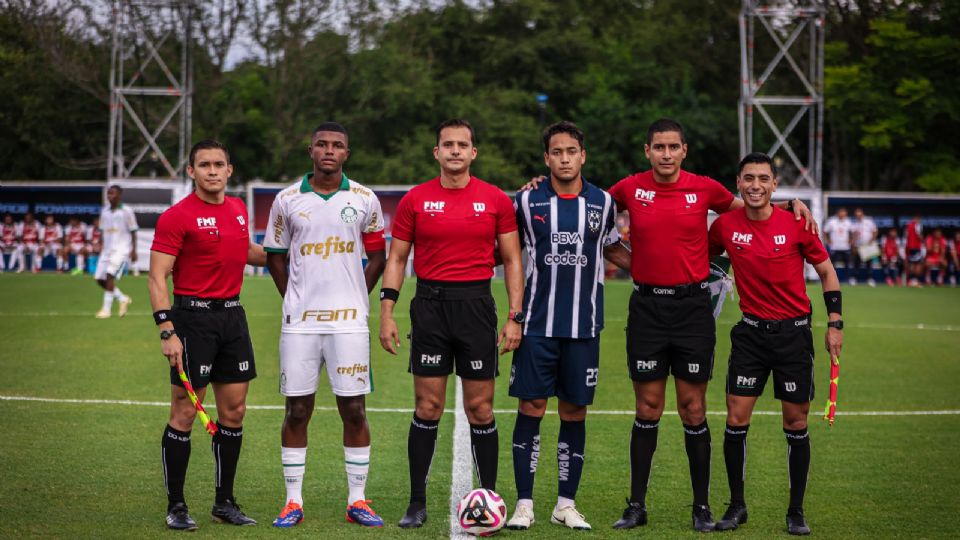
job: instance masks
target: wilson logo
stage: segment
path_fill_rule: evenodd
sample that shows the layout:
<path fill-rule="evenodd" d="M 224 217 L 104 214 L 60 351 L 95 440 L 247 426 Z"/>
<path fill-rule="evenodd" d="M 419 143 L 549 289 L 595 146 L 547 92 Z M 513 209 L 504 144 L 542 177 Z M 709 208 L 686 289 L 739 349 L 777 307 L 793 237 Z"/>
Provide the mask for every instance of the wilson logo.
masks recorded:
<path fill-rule="evenodd" d="M 773 238 L 775 245 L 785 245 L 786 241 L 786 235 L 775 235 Z"/>
<path fill-rule="evenodd" d="M 786 391 L 789 392 L 794 392 L 797 390 L 797 386 L 796 382 L 785 382 L 784 385 Z"/>
<path fill-rule="evenodd" d="M 473 202 L 473 207 L 474 211 L 478 213 L 486 211 L 485 210 L 485 203 L 479 202 Z"/>
<path fill-rule="evenodd" d="M 685 194 L 685 199 L 688 204 L 693 204 L 697 202 L 697 194 Z"/>
<path fill-rule="evenodd" d="M 301 318 L 301 322 L 305 322 L 309 320 L 314 320 L 317 322 L 333 322 L 357 319 L 357 310 L 354 308 L 344 308 L 346 309 L 323 310 L 308 310 L 304 311 Z"/>

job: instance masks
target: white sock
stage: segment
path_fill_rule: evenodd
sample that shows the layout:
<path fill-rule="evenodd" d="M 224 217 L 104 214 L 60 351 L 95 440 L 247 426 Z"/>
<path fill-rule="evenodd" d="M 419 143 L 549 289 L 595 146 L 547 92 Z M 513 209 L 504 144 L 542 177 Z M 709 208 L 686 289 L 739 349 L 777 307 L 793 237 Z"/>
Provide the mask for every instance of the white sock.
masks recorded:
<path fill-rule="evenodd" d="M 112 291 L 105 291 L 103 297 L 102 310 L 106 311 L 110 311 L 112 307 L 112 303 L 114 296 Z"/>
<path fill-rule="evenodd" d="M 365 500 L 365 486 L 369 468 L 370 454 L 370 446 L 364 447 L 344 447 L 345 465 L 347 475 L 349 492 L 348 495 L 348 505 L 359 500 Z"/>
<path fill-rule="evenodd" d="M 558 495 L 557 502 L 554 512 L 564 507 L 569 506 L 575 507 L 575 500 L 559 496 Z"/>
<path fill-rule="evenodd" d="M 77 255 L 75 258 L 76 264 L 76 268 L 80 268 L 82 272 L 85 268 L 84 262 L 84 256 L 82 255 Z"/>
<path fill-rule="evenodd" d="M 516 509 L 519 509 L 521 507 L 525 507 L 531 510 L 533 509 L 533 500 L 531 499 L 518 499 L 516 505 Z"/>
<path fill-rule="evenodd" d="M 63 270 L 65 266 L 64 262 L 64 258 L 61 256 L 57 256 L 56 259 L 56 265 L 58 270 Z"/>
<path fill-rule="evenodd" d="M 305 469 L 305 463 L 307 448 L 297 448 L 281 447 L 281 457 L 286 488 L 287 497 L 287 501 L 293 501 L 303 506 L 302 492 L 302 488 Z"/>
<path fill-rule="evenodd" d="M 125 296 L 119 288 L 120 287 L 115 287 L 115 288 L 113 292 L 114 298 L 118 300 L 119 301 L 123 301 L 125 297 Z"/>

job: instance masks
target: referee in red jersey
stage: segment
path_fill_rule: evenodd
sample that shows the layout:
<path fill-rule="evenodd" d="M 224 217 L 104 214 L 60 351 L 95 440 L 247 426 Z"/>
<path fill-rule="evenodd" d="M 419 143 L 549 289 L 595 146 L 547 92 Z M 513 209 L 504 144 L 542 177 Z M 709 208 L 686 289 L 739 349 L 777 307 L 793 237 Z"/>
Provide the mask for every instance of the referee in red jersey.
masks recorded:
<path fill-rule="evenodd" d="M 614 524 L 614 529 L 630 528 L 647 523 L 645 499 L 653 457 L 657 443 L 659 422 L 664 409 L 667 377 L 672 373 L 675 381 L 678 412 L 683 424 L 693 495 L 692 521 L 694 529 L 704 532 L 714 530 L 715 524 L 708 503 L 710 471 L 711 440 L 705 414 L 705 393 L 712 371 L 716 332 L 707 280 L 709 273 L 707 215 L 710 210 L 721 213 L 742 207 L 743 203 L 712 178 L 693 174 L 681 169 L 687 146 L 682 126 L 674 120 L 659 119 L 649 127 L 644 151 L 653 168 L 622 179 L 609 190 L 619 209 L 628 211 L 630 219 L 631 271 L 634 282 L 634 292 L 630 299 L 627 329 L 627 364 L 635 389 L 636 413 L 630 443 L 631 493 L 621 519 Z M 796 220 L 803 213 L 812 224 L 807 208 L 796 200 Z"/>
<path fill-rule="evenodd" d="M 820 278 L 829 319 L 825 336 L 826 348 L 833 362 L 840 356 L 843 339 L 842 306 L 839 280 L 827 252 L 817 236 L 806 230 L 789 213 L 770 205 L 770 199 L 779 182 L 770 156 L 760 153 L 748 154 L 740 163 L 737 185 L 745 207 L 721 216 L 713 223 L 709 233 L 710 253 L 715 255 L 726 251 L 731 259 L 743 317 L 731 330 L 731 348 L 726 386 L 728 415 L 724 441 L 724 454 L 731 494 L 728 509 L 717 525 L 718 530 L 734 529 L 747 521 L 747 508 L 744 496 L 746 441 L 752 411 L 772 371 L 775 397 L 782 402 L 783 428 L 787 440 L 790 501 L 786 517 L 787 531 L 795 536 L 811 533 L 803 515 L 803 502 L 810 462 L 810 445 L 807 423 L 810 402 L 814 396 L 813 363 L 814 351 L 811 327 L 811 304 L 806 292 L 804 262 L 812 264 Z"/>
<path fill-rule="evenodd" d="M 498 373 L 497 347 L 502 345 L 501 354 L 516 349 L 521 339 L 523 279 L 517 224 L 511 199 L 498 188 L 470 175 L 470 163 L 478 156 L 472 127 L 465 120 L 453 119 L 441 123 L 437 129 L 437 146 L 432 150 L 441 168 L 441 175 L 410 190 L 399 202 L 392 228 L 392 239 L 382 283 L 380 341 L 385 350 L 395 355 L 400 342 L 393 311 L 404 277 L 404 271 L 411 249 L 415 247 L 414 270 L 418 278 L 416 294 L 411 303 L 411 344 L 409 370 L 414 376 L 415 410 L 408 437 L 408 453 L 411 487 L 409 507 L 398 525 L 404 528 L 420 527 L 426 520 L 426 482 L 436 443 L 438 424 L 444 409 L 448 375 L 454 372 L 462 379 L 465 412 L 471 427 L 472 455 L 481 487 L 495 490 L 498 460 L 498 433 L 493 411 L 494 380 Z M 510 313 L 498 337 L 496 308 L 490 289 L 496 248 L 503 260 Z"/>
<path fill-rule="evenodd" d="M 211 512 L 215 521 L 236 525 L 253 525 L 257 522 L 243 514 L 234 499 L 233 486 L 243 435 L 242 425 L 249 382 L 257 375 L 245 314 L 239 299 L 245 264 L 265 266 L 265 250 L 250 241 L 247 209 L 241 198 L 225 197 L 225 187 L 233 170 L 227 149 L 218 141 L 205 140 L 194 145 L 189 155 L 188 174 L 195 182 L 195 191 L 162 214 L 157 222 L 150 260 L 149 289 L 155 320 L 159 327 L 162 353 L 170 360 L 171 412 L 161 443 L 164 480 L 168 498 L 167 526 L 172 529 L 194 530 L 198 527 L 188 513 L 183 490 L 191 448 L 190 435 L 196 412 L 179 378 L 178 370 L 183 368 L 199 398 L 203 400 L 208 382 L 213 384 L 218 420 L 212 444 L 215 466 L 216 499 Z M 171 308 L 166 279 L 172 272 L 175 299 Z"/>

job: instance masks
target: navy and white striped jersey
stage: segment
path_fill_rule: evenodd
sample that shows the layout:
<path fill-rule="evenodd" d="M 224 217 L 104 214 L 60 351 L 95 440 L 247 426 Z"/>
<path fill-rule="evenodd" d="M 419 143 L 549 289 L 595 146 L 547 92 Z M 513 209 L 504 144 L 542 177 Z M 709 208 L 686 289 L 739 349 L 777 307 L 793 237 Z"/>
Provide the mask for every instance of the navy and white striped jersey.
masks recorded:
<path fill-rule="evenodd" d="M 603 248 L 618 241 L 620 237 L 615 222 L 616 212 L 615 203 L 609 194 L 584 180 L 582 189 L 577 196 L 559 197 L 548 180 L 541 183 L 538 189 L 518 193 L 515 200 L 516 215 L 522 242 L 528 253 L 524 306 L 527 318 L 523 330 L 524 335 L 565 338 L 590 338 L 598 336 L 603 327 L 603 294 L 604 272 Z"/>

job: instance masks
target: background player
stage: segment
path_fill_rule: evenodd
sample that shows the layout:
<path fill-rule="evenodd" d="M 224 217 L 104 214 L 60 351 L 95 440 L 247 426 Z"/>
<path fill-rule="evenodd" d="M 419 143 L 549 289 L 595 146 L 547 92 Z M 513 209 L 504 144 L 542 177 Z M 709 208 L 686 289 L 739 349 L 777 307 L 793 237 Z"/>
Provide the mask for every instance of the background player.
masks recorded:
<path fill-rule="evenodd" d="M 114 298 L 118 303 L 118 317 L 124 317 L 132 300 L 123 294 L 116 284 L 128 262 L 137 262 L 136 235 L 138 227 L 134 211 L 122 204 L 122 188 L 118 185 L 111 185 L 107 191 L 108 204 L 102 209 L 99 220 L 103 244 L 94 277 L 97 282 L 104 290 L 102 307 L 95 317 L 101 319 L 110 318 Z"/>
<path fill-rule="evenodd" d="M 833 362 L 839 358 L 842 345 L 841 295 L 839 281 L 828 255 L 817 236 L 806 231 L 788 213 L 769 204 L 778 182 L 772 160 L 766 154 L 752 153 L 740 162 L 737 186 L 746 207 L 720 216 L 712 225 L 709 238 L 711 254 L 728 253 L 733 267 L 743 318 L 731 331 L 731 349 L 727 378 L 727 423 L 724 441 L 724 454 L 731 493 L 731 503 L 717 526 L 718 530 L 734 529 L 748 520 L 744 495 L 746 440 L 752 411 L 772 370 L 776 397 L 782 402 L 783 428 L 788 446 L 790 499 L 786 520 L 789 534 L 800 535 L 811 533 L 803 515 L 803 503 L 810 460 L 810 446 L 807 423 L 810 402 L 814 396 L 813 365 L 814 352 L 811 328 L 811 309 L 804 277 L 804 261 L 812 264 L 820 277 L 829 318 L 824 342 Z"/>
<path fill-rule="evenodd" d="M 263 266 L 267 259 L 261 247 L 250 242 L 247 208 L 241 199 L 225 196 L 225 188 L 233 170 L 226 148 L 217 141 L 205 140 L 194 145 L 190 152 L 187 173 L 195 182 L 195 191 L 163 213 L 157 223 L 151 254 L 148 286 L 155 320 L 160 330 L 161 350 L 170 363 L 171 401 L 170 417 L 161 442 L 164 480 L 168 498 L 166 525 L 171 529 L 194 530 L 198 527 L 189 514 L 183 491 L 191 449 L 190 435 L 196 411 L 178 376 L 178 369 L 183 369 L 201 400 L 205 397 L 207 383 L 212 383 L 216 402 L 217 428 L 212 443 L 215 471 L 216 496 L 211 515 L 215 521 L 236 525 L 254 525 L 256 521 L 244 515 L 236 503 L 233 488 L 243 437 L 242 425 L 249 382 L 256 377 L 256 368 L 245 314 L 239 299 L 245 264 Z M 171 274 L 174 288 L 173 310 L 168 294 L 167 279 Z"/>
<path fill-rule="evenodd" d="M 906 263 L 906 270 L 904 273 L 904 286 L 908 284 L 915 287 L 919 287 L 919 280 L 924 274 L 924 246 L 923 227 L 920 215 L 916 215 L 905 227 L 904 239 L 905 243 Z"/>
<path fill-rule="evenodd" d="M 78 217 L 72 216 L 64 230 L 65 242 L 61 257 L 64 262 L 62 269 L 67 271 L 69 260 L 69 255 L 73 254 L 75 258 L 75 264 L 72 274 L 77 275 L 84 273 L 85 264 L 87 227 Z"/>
<path fill-rule="evenodd" d="M 56 259 L 56 271 L 61 274 L 63 270 L 63 247 L 64 231 L 62 225 L 56 222 L 54 216 L 49 214 L 45 216 L 44 224 L 41 229 L 41 252 L 39 258 L 42 265 L 42 259 L 48 256 L 54 256 Z"/>
<path fill-rule="evenodd" d="M 852 257 L 851 250 L 855 227 L 853 221 L 849 219 L 847 209 L 840 207 L 834 216 L 828 218 L 824 225 L 823 230 L 826 246 L 829 250 L 830 257 L 837 269 L 842 269 L 847 274 L 846 278 L 854 280 L 855 271 L 851 268 Z"/>
<path fill-rule="evenodd" d="M 859 281 L 865 281 L 869 286 L 874 287 L 876 283 L 873 277 L 873 269 L 878 257 L 878 229 L 873 219 L 865 214 L 862 209 L 858 207 L 854 211 L 852 234 L 852 254 L 854 261 L 855 272 L 851 273 L 849 280 L 851 284 L 855 284 Z"/>
<path fill-rule="evenodd" d="M 937 275 L 935 283 L 939 286 L 943 286 L 948 264 L 948 244 L 941 228 L 935 228 L 931 234 L 927 235 L 925 242 L 926 253 L 925 260 L 925 284 L 929 286 L 933 284 L 932 274 L 933 270 L 937 270 Z"/>
<path fill-rule="evenodd" d="M 620 242 L 616 222 L 616 208 L 611 196 L 582 178 L 581 169 L 586 159 L 582 131 L 571 122 L 561 122 L 548 127 L 543 134 L 544 160 L 551 172 L 549 180 L 538 189 L 519 192 L 515 202 L 517 221 L 528 256 L 527 277 L 523 305 L 528 316 L 523 323 L 523 339 L 514 354 L 510 380 L 510 395 L 519 399 L 518 413 L 513 432 L 513 465 L 518 494 L 516 510 L 506 526 L 512 529 L 528 529 L 534 522 L 533 489 L 537 460 L 533 455 L 540 452 L 540 423 L 546 411 L 548 397 L 556 397 L 561 421 L 557 445 L 558 473 L 558 497 L 550 522 L 575 529 L 592 529 L 574 505 L 585 458 L 585 420 L 588 405 L 592 403 L 599 375 L 599 336 L 603 326 L 604 254 L 629 270 L 629 253 Z"/>
<path fill-rule="evenodd" d="M 627 327 L 627 365 L 634 384 L 636 413 L 630 444 L 631 494 L 621 518 L 613 526 L 619 529 L 630 528 L 647 523 L 645 497 L 658 436 L 659 421 L 664 409 L 667 378 L 674 374 L 678 412 L 683 425 L 693 496 L 692 524 L 696 530 L 706 532 L 715 528 L 709 505 L 711 439 L 706 417 L 706 388 L 712 372 L 716 331 L 708 279 L 710 272 L 707 250 L 707 215 L 709 210 L 724 212 L 742 207 L 743 203 L 712 178 L 692 174 L 680 168 L 688 150 L 682 126 L 674 120 L 659 119 L 648 128 L 644 151 L 652 166 L 650 170 L 621 179 L 610 191 L 620 209 L 629 212 L 630 221 L 631 269 L 635 290 L 630 300 Z M 799 200 L 781 204 L 786 207 L 793 205 L 797 221 L 806 216 L 806 227 L 816 228 L 806 207 Z"/>
<path fill-rule="evenodd" d="M 4 259 L 0 261 L 0 272 L 5 271 L 12 270 L 16 264 L 18 274 L 23 271 L 22 245 L 20 241 L 19 229 L 12 215 L 7 213 L 0 224 L 0 248 Z"/>
<path fill-rule="evenodd" d="M 883 240 L 881 247 L 881 264 L 882 264 L 887 286 L 894 286 L 898 283 L 903 264 L 903 248 L 895 228 L 891 228 L 887 232 Z"/>
<path fill-rule="evenodd" d="M 470 164 L 478 156 L 472 127 L 464 120 L 454 119 L 439 124 L 434 155 L 441 168 L 440 176 L 413 188 L 399 201 L 392 228 L 393 238 L 382 283 L 380 341 L 385 350 L 395 355 L 400 342 L 393 311 L 404 277 L 404 271 L 411 249 L 415 246 L 414 270 L 418 278 L 416 295 L 410 306 L 412 336 L 409 369 L 413 375 L 416 406 L 408 437 L 411 488 L 410 503 L 399 525 L 404 528 L 420 527 L 426 520 L 426 482 L 436 443 L 438 424 L 444 409 L 448 375 L 454 371 L 461 378 L 465 412 L 471 428 L 472 455 L 480 486 L 495 491 L 498 461 L 498 433 L 492 407 L 495 377 L 498 373 L 497 346 L 502 345 L 501 354 L 516 349 L 521 337 L 523 281 L 522 267 L 516 221 L 511 201 L 501 190 L 470 175 Z M 495 245 L 502 256 L 510 313 L 498 339 L 496 307 L 489 289 L 493 274 Z"/>
<path fill-rule="evenodd" d="M 41 254 L 41 232 L 40 225 L 35 219 L 31 212 L 27 212 L 24 216 L 24 220 L 19 225 L 19 231 L 18 235 L 21 242 L 21 260 L 20 269 L 26 268 L 23 261 L 26 255 L 31 255 L 31 269 L 33 273 L 39 273 L 42 261 Z"/>
<path fill-rule="evenodd" d="M 280 390 L 286 397 L 286 412 L 281 433 L 281 455 L 288 502 L 272 525 L 290 528 L 303 520 L 302 486 L 307 452 L 308 425 L 313 412 L 319 375 L 325 365 L 343 424 L 344 457 L 348 483 L 346 520 L 366 526 L 383 527 L 383 521 L 370 507 L 364 493 L 370 459 L 370 435 L 365 412 L 365 395 L 373 391 L 368 322 L 369 294 L 384 271 L 385 261 L 384 227 L 380 203 L 372 191 L 347 178 L 342 167 L 350 155 L 348 135 L 343 125 L 328 121 L 315 129 L 307 150 L 313 162 L 313 171 L 275 197 L 268 222 L 272 226 L 265 239 L 269 269 L 284 302 L 280 346 Z M 366 252 L 368 263 L 364 269 L 361 248 Z"/>

